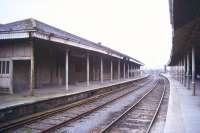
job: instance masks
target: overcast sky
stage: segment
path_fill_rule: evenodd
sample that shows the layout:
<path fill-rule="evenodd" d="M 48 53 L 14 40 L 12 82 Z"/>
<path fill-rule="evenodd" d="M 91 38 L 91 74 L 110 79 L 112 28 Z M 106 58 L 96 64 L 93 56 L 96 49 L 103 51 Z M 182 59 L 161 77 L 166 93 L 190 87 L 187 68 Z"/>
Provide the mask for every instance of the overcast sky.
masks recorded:
<path fill-rule="evenodd" d="M 41 21 L 71 33 L 95 42 L 100 42 L 104 45 L 133 57 L 145 63 L 147 67 L 156 68 L 162 67 L 169 61 L 171 46 L 171 31 L 172 33 L 169 16 L 168 0 L 1 0 L 0 9 L 0 22 L 2 24 L 18 20 L 29 18 L 34 18 Z"/>

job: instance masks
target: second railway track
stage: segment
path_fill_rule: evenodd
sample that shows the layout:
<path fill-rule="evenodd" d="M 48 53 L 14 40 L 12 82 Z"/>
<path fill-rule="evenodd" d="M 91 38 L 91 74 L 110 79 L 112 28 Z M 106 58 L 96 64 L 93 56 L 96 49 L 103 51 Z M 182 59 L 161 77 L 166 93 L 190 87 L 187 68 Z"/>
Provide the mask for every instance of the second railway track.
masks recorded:
<path fill-rule="evenodd" d="M 119 133 L 131 132 L 142 133 L 149 133 L 153 124 L 160 107 L 162 103 L 163 98 L 165 93 L 166 88 L 165 87 L 165 81 L 164 79 L 160 79 L 157 86 L 149 91 L 141 98 L 135 103 L 127 109 L 119 116 L 118 117 L 113 119 L 109 124 L 105 126 L 99 131 L 97 132 L 104 133 L 108 132 Z"/>
<path fill-rule="evenodd" d="M 68 132 L 67 127 L 71 127 L 70 123 L 76 123 L 76 121 L 80 121 L 86 117 L 95 113 L 109 105 L 112 105 L 114 102 L 119 101 L 125 97 L 131 96 L 135 95 L 135 99 L 131 97 L 133 105 L 128 104 L 120 111 L 118 111 L 118 115 L 113 117 L 109 121 L 105 121 L 105 123 L 98 126 L 93 129 L 85 132 L 105 133 L 106 132 L 132 132 L 145 133 L 149 132 L 156 116 L 162 101 L 165 91 L 165 80 L 160 77 L 151 81 L 149 80 L 139 85 L 133 89 L 130 85 L 126 89 L 112 93 L 108 93 L 108 95 L 104 95 L 100 97 L 96 98 L 73 107 L 59 112 L 37 120 L 36 121 L 25 124 L 17 129 L 8 130 L 9 132 L 20 133 L 25 133 L 29 132 L 40 133 L 54 132 L 58 133 L 63 132 Z M 135 93 L 136 89 L 141 93 Z M 143 90 L 141 89 L 143 86 Z M 73 132 L 75 131 L 68 131 Z"/>
<path fill-rule="evenodd" d="M 16 128 L 17 123 L 13 126 L 11 124 L 11 130 L 8 131 L 11 132 L 21 133 L 26 132 L 35 132 L 33 133 L 40 132 L 49 132 L 61 127 L 67 123 L 78 119 L 94 111 L 99 109 L 107 104 L 108 104 L 117 99 L 124 96 L 131 92 L 135 91 L 136 89 L 149 83 L 151 81 L 146 81 L 145 83 L 141 84 L 137 87 L 135 89 L 130 86 L 125 88 L 129 88 L 122 91 L 118 91 L 114 93 L 110 93 L 109 95 L 105 95 L 98 97 L 98 96 L 90 101 L 91 102 L 82 102 L 85 104 L 76 104 L 78 105 L 71 108 L 63 109 L 48 114 L 47 116 L 45 115 L 38 118 L 31 118 L 30 122 L 29 123 L 29 119 L 27 123 L 25 123 L 26 121 L 23 123 L 22 121 L 22 127 L 19 123 L 19 129 L 18 127 L 16 130 L 15 126 Z M 4 132 L 6 131 L 5 129 Z"/>
<path fill-rule="evenodd" d="M 112 109 L 109 110 L 113 110 L 111 112 L 115 112 L 117 110 L 113 108 L 115 108 L 116 107 L 115 105 L 116 105 L 115 103 L 118 102 L 117 104 L 117 108 L 120 106 L 120 102 L 124 107 L 124 108 L 128 108 L 126 107 L 130 105 L 128 103 L 132 103 L 136 101 L 142 97 L 143 97 L 143 95 L 149 92 L 155 88 L 160 85 L 160 80 L 156 79 L 156 81 L 151 84 L 148 84 L 146 87 L 146 89 L 142 88 L 138 89 L 141 91 L 142 89 L 146 90 L 141 93 L 132 92 L 125 96 L 121 97 L 120 97 L 105 105 L 104 104 L 101 108 L 97 108 L 99 109 L 92 112 L 91 112 L 86 116 L 83 117 L 85 118 L 81 118 L 76 121 L 71 122 L 64 125 L 63 128 L 54 131 L 57 133 L 64 132 L 70 133 L 77 132 L 92 132 L 94 133 L 103 132 L 103 129 L 101 132 L 102 127 L 100 127 L 100 126 L 96 128 L 96 126 L 94 129 L 95 124 L 101 119 L 101 120 L 103 119 L 98 117 L 103 117 L 107 116 L 106 114 L 102 114 L 101 111 L 102 110 L 106 110 L 106 111 L 103 112 L 109 112 L 105 109 L 112 108 Z M 93 120 L 88 117 L 93 116 L 94 116 L 99 113 L 101 115 L 97 115 L 96 120 L 95 119 Z M 109 125 L 106 120 L 104 124 Z M 115 107 L 109 107 L 109 106 L 113 106 L 113 104 Z M 84 128 L 89 128 L 87 129 L 81 130 Z M 129 99 L 128 102 L 127 101 L 127 99 Z M 111 118 L 116 118 L 114 117 L 113 117 Z M 92 124 L 93 126 L 93 127 L 91 126 Z M 125 98 L 126 100 L 124 100 Z M 89 121 L 91 122 L 88 122 Z"/>

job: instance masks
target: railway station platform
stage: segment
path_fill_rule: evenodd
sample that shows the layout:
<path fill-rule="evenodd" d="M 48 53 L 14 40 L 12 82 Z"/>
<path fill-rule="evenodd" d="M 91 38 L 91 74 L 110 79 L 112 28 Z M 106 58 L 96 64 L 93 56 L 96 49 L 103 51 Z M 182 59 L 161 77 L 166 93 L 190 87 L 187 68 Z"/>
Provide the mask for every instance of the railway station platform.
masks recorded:
<path fill-rule="evenodd" d="M 143 75 L 143 76 L 121 80 L 113 80 L 112 82 L 106 81 L 102 84 L 98 82 L 91 82 L 90 86 L 87 86 L 85 83 L 74 86 L 69 86 L 69 90 L 67 91 L 62 87 L 58 88 L 50 87 L 52 88 L 35 89 L 34 96 L 27 96 L 14 94 L 10 95 L 1 95 L 0 98 L 0 123 L 4 123 L 8 121 L 27 116 L 33 114 L 46 111 L 50 109 L 54 109 L 56 107 L 62 106 L 93 96 L 97 94 L 115 89 L 131 83 L 135 81 L 143 79 L 149 76 L 147 75 Z"/>
<path fill-rule="evenodd" d="M 84 91 L 94 90 L 107 87 L 125 83 L 131 81 L 137 80 L 144 77 L 135 77 L 133 78 L 125 79 L 109 81 L 104 81 L 104 83 L 96 82 L 91 82 L 89 86 L 87 86 L 87 84 L 85 82 L 74 85 L 69 85 L 69 90 L 66 91 L 65 86 L 57 86 L 45 87 L 37 89 L 34 90 L 34 96 L 29 96 L 28 94 L 28 90 L 26 93 L 26 91 L 22 93 L 18 94 L 11 94 L 13 95 L 5 94 L 6 95 L 2 94 L 0 96 L 0 109 L 2 109 L 13 106 L 23 104 L 35 102 L 47 99 L 59 97 L 64 96 L 72 95 L 77 93 L 86 92 Z"/>
<path fill-rule="evenodd" d="M 178 81 L 173 78 L 170 74 L 162 74 L 166 77 L 167 77 L 170 83 L 170 95 L 168 109 L 164 133 L 199 133 L 200 129 L 200 104 L 200 86 L 199 82 L 197 83 L 196 96 L 192 96 L 192 90 L 190 89 L 188 89 L 182 84 Z"/>

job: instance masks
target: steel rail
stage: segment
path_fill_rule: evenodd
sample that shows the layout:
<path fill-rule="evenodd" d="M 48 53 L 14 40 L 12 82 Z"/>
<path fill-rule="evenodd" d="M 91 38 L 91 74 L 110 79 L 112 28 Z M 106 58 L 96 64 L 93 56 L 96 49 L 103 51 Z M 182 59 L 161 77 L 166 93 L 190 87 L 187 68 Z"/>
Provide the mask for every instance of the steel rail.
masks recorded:
<path fill-rule="evenodd" d="M 19 127 L 23 125 L 32 123 L 38 120 L 42 120 L 46 118 L 55 114 L 60 113 L 72 108 L 76 107 L 80 105 L 85 104 L 98 99 L 99 98 L 103 97 L 112 93 L 116 93 L 123 90 L 124 89 L 128 88 L 128 86 L 125 86 L 113 92 L 112 90 L 108 92 L 105 92 L 105 93 L 90 97 L 91 98 L 84 99 L 80 101 L 75 102 L 65 106 L 60 107 L 46 111 L 39 113 L 34 114 L 30 116 L 23 118 L 11 121 L 7 123 L 0 125 L 0 132 L 10 130 L 14 128 L 15 128 Z"/>
<path fill-rule="evenodd" d="M 119 88 L 121 89 L 115 90 L 113 93 L 113 90 L 109 91 L 110 92 L 105 92 L 105 93 L 90 97 L 91 98 L 84 99 L 80 101 L 75 102 L 65 106 L 59 107 L 55 109 L 53 109 L 40 113 L 34 114 L 30 116 L 23 118 L 15 120 L 12 121 L 7 123 L 0 126 L 0 132 L 6 131 L 20 127 L 26 124 L 30 124 L 33 123 L 38 120 L 42 120 L 54 115 L 58 113 L 61 113 L 68 110 L 84 104 L 89 103 L 96 100 L 101 98 L 110 94 L 113 94 L 124 90 L 125 89 L 130 88 L 134 83 L 133 84 L 121 87 Z M 147 81 L 143 81 L 148 83 L 146 83 L 147 85 L 150 81 L 149 79 L 149 82 L 147 77 Z M 136 83 L 137 85 L 137 82 Z"/>
<path fill-rule="evenodd" d="M 151 121 L 150 125 L 149 125 L 147 130 L 146 133 L 149 133 L 152 127 L 157 115 L 158 115 L 159 110 L 161 106 L 162 102 L 164 98 L 164 95 L 166 91 L 165 80 L 164 81 L 164 89 L 162 93 L 162 95 L 160 99 L 159 104 L 157 107 L 156 111 Z"/>
<path fill-rule="evenodd" d="M 132 109 L 136 107 L 145 97 L 149 94 L 157 87 L 158 87 L 159 83 L 159 81 L 152 89 L 147 92 L 135 103 L 125 111 L 119 116 L 109 124 L 100 131 L 99 133 L 105 133 L 109 131 L 109 129 L 110 131 L 112 127 L 126 115 L 131 111 L 132 111 Z"/>
<path fill-rule="evenodd" d="M 88 111 L 82 113 L 70 119 L 58 124 L 51 127 L 40 132 L 43 133 L 48 133 L 56 130 L 57 129 L 62 127 L 68 123 L 69 123 L 84 117 L 98 110 L 111 103 L 129 94 L 130 93 L 134 92 L 135 91 L 148 84 L 149 83 L 147 83 L 143 85 L 138 87 L 139 88 L 136 88 L 122 95 L 107 102 L 95 108 Z"/>

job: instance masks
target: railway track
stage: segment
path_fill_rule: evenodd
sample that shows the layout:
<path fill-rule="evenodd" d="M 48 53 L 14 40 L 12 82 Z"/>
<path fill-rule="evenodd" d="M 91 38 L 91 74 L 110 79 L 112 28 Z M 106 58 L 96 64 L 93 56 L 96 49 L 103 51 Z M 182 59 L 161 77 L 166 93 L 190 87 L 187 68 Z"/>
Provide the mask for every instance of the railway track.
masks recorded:
<path fill-rule="evenodd" d="M 132 87 L 135 86 L 132 84 L 128 86 L 123 87 L 113 92 L 109 92 L 95 96 L 91 98 L 77 102 L 68 106 L 56 109 L 55 110 L 40 114 L 41 115 L 32 116 L 28 118 L 12 122 L 2 127 L 1 126 L 0 132 L 20 132 L 18 133 L 27 132 L 49 132 L 61 127 L 65 124 L 83 117 L 89 114 L 90 113 L 95 111 L 112 102 L 119 98 L 129 94 L 129 93 L 134 91 L 138 89 L 142 86 L 144 86 L 148 84 L 153 81 L 148 80 L 141 84 L 142 81 L 138 81 L 136 87 Z"/>
<path fill-rule="evenodd" d="M 164 79 L 160 79 L 162 80 L 159 80 L 158 85 L 153 88 L 149 91 L 147 93 L 131 106 L 127 109 L 120 115 L 116 118 L 115 118 L 105 126 L 99 131 L 96 132 L 103 133 L 111 132 L 115 133 L 119 133 L 124 132 L 122 133 L 128 132 L 147 133 L 149 133 L 154 122 L 158 113 L 163 100 L 166 88 L 165 87 L 165 83 Z"/>

